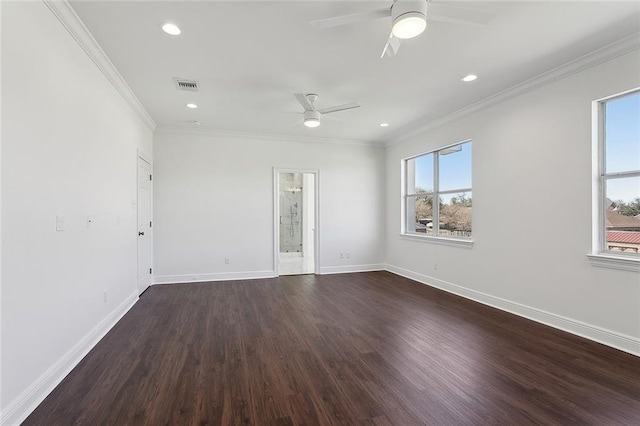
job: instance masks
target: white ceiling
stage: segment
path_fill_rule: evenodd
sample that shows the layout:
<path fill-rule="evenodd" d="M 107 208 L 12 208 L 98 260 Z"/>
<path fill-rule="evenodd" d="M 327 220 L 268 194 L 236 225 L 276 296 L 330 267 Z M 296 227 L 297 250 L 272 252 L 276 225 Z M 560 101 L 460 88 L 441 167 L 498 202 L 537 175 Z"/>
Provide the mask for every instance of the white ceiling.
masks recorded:
<path fill-rule="evenodd" d="M 479 2 L 437 1 L 492 13 L 494 17 L 488 26 L 477 26 L 431 22 L 425 33 L 415 39 L 406 41 L 395 58 L 379 58 L 389 32 L 390 20 L 381 19 L 333 29 L 317 30 L 308 25 L 313 20 L 391 6 L 391 1 L 346 1 L 174 1 L 71 1 L 76 12 L 153 118 L 160 127 L 196 127 L 189 121 L 200 120 L 199 129 L 295 136 L 310 136 L 371 142 L 389 142 L 418 127 L 625 37 L 640 32 L 640 2 L 591 1 Z M 359 102 L 362 108 L 324 116 L 322 125 L 314 130 L 295 124 L 302 108 L 292 96 L 297 92 L 320 94 L 316 107 Z M 201 87 L 198 93 L 177 91 L 173 82 L 174 77 L 198 79 Z M 168 36 L 159 29 L 160 24 L 169 21 L 179 24 L 183 32 L 179 37 Z M 460 77 L 473 72 L 480 77 L 473 83 L 462 84 Z M 184 105 L 193 101 L 200 107 L 189 111 Z M 380 122 L 390 122 L 389 128 L 378 127 Z M 324 121 L 330 117 L 340 121 Z"/>

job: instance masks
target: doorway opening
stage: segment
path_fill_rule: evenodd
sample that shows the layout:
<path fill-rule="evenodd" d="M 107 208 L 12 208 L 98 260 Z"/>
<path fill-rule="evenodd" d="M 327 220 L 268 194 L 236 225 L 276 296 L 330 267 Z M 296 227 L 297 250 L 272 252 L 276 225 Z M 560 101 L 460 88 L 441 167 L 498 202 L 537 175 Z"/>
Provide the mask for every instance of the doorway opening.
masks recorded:
<path fill-rule="evenodd" d="M 275 177 L 276 198 L 275 203 L 276 211 L 275 242 L 275 270 L 277 275 L 289 275 L 312 274 L 316 273 L 317 260 L 317 213 L 318 209 L 317 190 L 317 172 L 313 171 L 289 170 L 276 170 Z"/>

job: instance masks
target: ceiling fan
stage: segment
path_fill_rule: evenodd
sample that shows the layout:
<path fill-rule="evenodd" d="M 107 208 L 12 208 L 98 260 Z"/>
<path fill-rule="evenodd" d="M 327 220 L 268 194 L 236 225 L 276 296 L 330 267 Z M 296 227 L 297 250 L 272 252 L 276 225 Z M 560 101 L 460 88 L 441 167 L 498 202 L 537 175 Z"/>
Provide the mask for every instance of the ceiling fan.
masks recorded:
<path fill-rule="evenodd" d="M 316 109 L 314 104 L 318 98 L 318 94 L 304 94 L 298 93 L 293 95 L 304 108 L 303 119 L 302 119 L 305 126 L 312 128 L 319 126 L 321 117 L 324 114 L 328 114 L 361 107 L 356 103 L 350 103 L 331 107 Z"/>
<path fill-rule="evenodd" d="M 366 12 L 334 17 L 310 22 L 312 27 L 323 29 L 346 25 L 368 20 L 391 17 L 391 30 L 380 58 L 396 56 L 402 40 L 412 38 L 421 34 L 427 28 L 427 20 L 432 21 L 478 25 L 486 25 L 493 18 L 492 14 L 464 8 L 445 5 L 426 0 L 394 0 L 390 8 L 379 9 Z"/>

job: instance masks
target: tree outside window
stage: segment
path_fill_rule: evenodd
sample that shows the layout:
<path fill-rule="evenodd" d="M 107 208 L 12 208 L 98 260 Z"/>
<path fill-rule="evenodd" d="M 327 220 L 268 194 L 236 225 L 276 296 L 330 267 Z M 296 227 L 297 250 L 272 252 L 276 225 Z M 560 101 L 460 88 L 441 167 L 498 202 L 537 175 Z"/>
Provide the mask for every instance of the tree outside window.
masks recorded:
<path fill-rule="evenodd" d="M 472 159 L 471 140 L 450 146 L 425 154 L 404 160 L 405 180 L 405 233 L 410 234 L 437 237 L 470 239 L 472 232 L 471 157 Z"/>

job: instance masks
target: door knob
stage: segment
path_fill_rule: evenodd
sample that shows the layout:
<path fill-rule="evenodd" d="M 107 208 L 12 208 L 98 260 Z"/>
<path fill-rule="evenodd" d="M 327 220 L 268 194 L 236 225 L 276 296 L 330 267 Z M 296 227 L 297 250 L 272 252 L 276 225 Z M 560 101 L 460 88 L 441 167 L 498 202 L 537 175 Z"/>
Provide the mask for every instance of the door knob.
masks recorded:
<path fill-rule="evenodd" d="M 139 236 L 143 236 L 144 234 L 144 232 L 139 232 L 138 234 Z"/>

